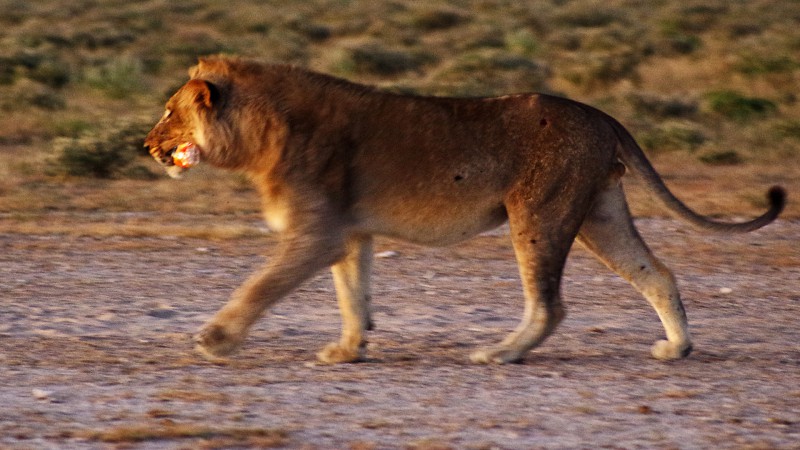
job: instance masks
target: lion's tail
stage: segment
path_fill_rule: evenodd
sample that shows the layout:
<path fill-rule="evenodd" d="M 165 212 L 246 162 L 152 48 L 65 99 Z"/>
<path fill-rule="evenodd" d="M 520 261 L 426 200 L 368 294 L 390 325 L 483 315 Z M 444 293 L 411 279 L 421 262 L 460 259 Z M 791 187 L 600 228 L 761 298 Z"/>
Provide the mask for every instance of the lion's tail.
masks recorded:
<path fill-rule="evenodd" d="M 774 221 L 783 210 L 786 200 L 786 192 L 781 186 L 774 186 L 769 189 L 767 196 L 770 205 L 768 210 L 760 216 L 749 221 L 738 223 L 720 222 L 701 215 L 693 211 L 671 193 L 632 136 L 619 122 L 609 116 L 604 114 L 611 124 L 618 138 L 618 156 L 620 160 L 643 180 L 648 190 L 661 200 L 668 210 L 677 217 L 686 221 L 697 229 L 725 233 L 741 233 L 756 230 Z"/>

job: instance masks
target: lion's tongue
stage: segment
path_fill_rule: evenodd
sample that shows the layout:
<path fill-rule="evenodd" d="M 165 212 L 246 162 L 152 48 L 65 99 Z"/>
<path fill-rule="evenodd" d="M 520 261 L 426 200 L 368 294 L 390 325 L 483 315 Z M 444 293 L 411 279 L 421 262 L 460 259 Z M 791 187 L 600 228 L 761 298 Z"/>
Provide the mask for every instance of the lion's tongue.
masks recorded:
<path fill-rule="evenodd" d="M 200 154 L 196 145 L 190 142 L 186 142 L 179 145 L 172 156 L 175 165 L 184 168 L 189 168 L 200 163 Z"/>

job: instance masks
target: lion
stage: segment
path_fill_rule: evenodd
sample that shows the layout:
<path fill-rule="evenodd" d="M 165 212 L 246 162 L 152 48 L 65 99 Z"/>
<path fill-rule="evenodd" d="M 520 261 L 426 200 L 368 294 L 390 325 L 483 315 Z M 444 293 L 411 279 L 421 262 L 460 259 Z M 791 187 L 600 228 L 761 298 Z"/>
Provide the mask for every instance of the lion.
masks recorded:
<path fill-rule="evenodd" d="M 425 245 L 444 245 L 459 242 L 508 222 L 524 293 L 524 314 L 517 328 L 498 344 L 477 350 L 469 356 L 474 363 L 506 363 L 520 361 L 528 351 L 542 343 L 565 317 L 560 288 L 565 261 L 575 240 L 636 288 L 656 310 L 667 335 L 652 346 L 652 356 L 663 361 L 686 357 L 693 349 L 686 316 L 672 272 L 649 250 L 634 226 L 620 180 L 628 169 L 642 177 L 646 188 L 675 215 L 698 229 L 726 233 L 746 232 L 760 228 L 776 219 L 785 205 L 786 192 L 779 185 L 768 190 L 769 208 L 762 216 L 742 223 L 719 222 L 695 213 L 671 193 L 628 131 L 614 118 L 586 104 L 549 95 L 530 93 L 491 98 L 447 98 L 395 94 L 287 65 L 275 65 L 235 57 L 216 56 L 203 58 L 189 71 L 190 79 L 169 99 L 163 116 L 146 137 L 145 145 L 172 177 L 186 170 L 171 158 L 179 144 L 194 144 L 203 163 L 247 174 L 261 194 L 265 222 L 280 236 L 269 262 L 233 293 L 231 298 L 200 330 L 195 338 L 197 351 L 210 358 L 225 357 L 240 347 L 249 329 L 265 310 L 321 269 L 331 267 L 342 323 L 341 337 L 316 354 L 323 363 L 354 362 L 365 358 L 365 333 L 373 327 L 370 311 L 370 276 L 373 236 L 386 236 Z"/>

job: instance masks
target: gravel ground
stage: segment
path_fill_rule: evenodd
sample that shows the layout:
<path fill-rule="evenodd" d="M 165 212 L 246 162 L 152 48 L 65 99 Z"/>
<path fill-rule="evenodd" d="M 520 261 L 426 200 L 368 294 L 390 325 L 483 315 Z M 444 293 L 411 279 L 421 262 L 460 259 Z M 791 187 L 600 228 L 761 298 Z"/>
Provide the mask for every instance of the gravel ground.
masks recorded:
<path fill-rule="evenodd" d="M 0 234 L 0 448 L 225 448 L 248 447 L 326 448 L 476 448 L 798 448 L 800 426 L 800 222 L 783 221 L 755 233 L 730 237 L 700 235 L 669 219 L 638 220 L 643 236 L 677 274 L 693 332 L 695 351 L 687 360 L 665 363 L 650 359 L 649 346 L 664 333 L 654 312 L 634 290 L 577 247 L 571 256 L 563 285 L 568 316 L 556 333 L 521 364 L 502 366 L 469 365 L 467 356 L 474 347 L 498 341 L 515 326 L 522 312 L 521 291 L 510 243 L 503 229 L 450 248 L 429 249 L 387 240 L 378 241 L 373 293 L 375 329 L 370 335 L 368 362 L 327 367 L 314 363 L 314 352 L 337 337 L 339 322 L 330 275 L 322 273 L 282 302 L 257 324 L 241 352 L 224 363 L 207 363 L 192 352 L 191 333 L 223 303 L 230 292 L 263 258 L 273 241 L 269 236 L 218 241 L 115 237 L 103 239 L 57 235 Z"/>

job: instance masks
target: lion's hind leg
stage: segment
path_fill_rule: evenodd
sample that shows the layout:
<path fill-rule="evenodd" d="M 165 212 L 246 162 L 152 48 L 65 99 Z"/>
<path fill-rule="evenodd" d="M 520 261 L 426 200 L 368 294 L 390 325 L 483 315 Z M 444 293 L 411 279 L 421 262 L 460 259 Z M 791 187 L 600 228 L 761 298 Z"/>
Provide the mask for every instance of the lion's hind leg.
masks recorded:
<path fill-rule="evenodd" d="M 580 225 L 576 218 L 561 220 L 557 212 L 532 205 L 526 205 L 523 199 L 516 204 L 507 204 L 512 242 L 518 263 L 525 299 L 524 314 L 519 326 L 498 345 L 478 350 L 470 355 L 471 360 L 476 363 L 505 363 L 520 361 L 529 350 L 541 344 L 556 328 L 563 319 L 566 313 L 561 301 L 560 284 L 563 270 L 569 250 Z"/>
<path fill-rule="evenodd" d="M 669 269 L 652 254 L 634 227 L 621 186 L 615 183 L 599 194 L 578 235 L 578 241 L 594 254 L 609 267 L 633 285 L 648 301 L 655 309 L 665 329 L 667 340 L 657 341 L 652 348 L 652 354 L 655 358 L 665 360 L 685 357 L 691 352 L 692 348 L 686 315 L 677 288 L 675 280 Z"/>

